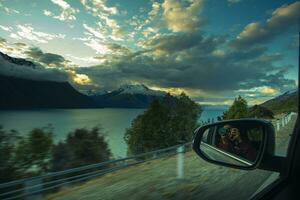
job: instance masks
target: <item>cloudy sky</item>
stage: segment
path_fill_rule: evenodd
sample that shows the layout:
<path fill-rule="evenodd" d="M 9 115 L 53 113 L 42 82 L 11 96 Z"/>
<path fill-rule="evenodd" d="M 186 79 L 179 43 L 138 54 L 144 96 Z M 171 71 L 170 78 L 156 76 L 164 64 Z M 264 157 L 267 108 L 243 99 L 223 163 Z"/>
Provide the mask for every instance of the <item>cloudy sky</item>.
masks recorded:
<path fill-rule="evenodd" d="M 174 94 L 184 91 L 195 100 L 201 103 L 218 104 L 229 104 L 236 95 L 242 95 L 252 104 L 258 103 L 298 86 L 299 17 L 300 1 L 280 0 L 273 1 L 265 0 L 137 0 L 133 1 L 113 0 L 0 0 L 0 51 L 11 56 L 25 58 L 39 64 L 35 70 L 20 67 L 13 70 L 7 70 L 6 63 L 1 62 L 0 73 L 10 73 L 14 70 L 14 75 L 30 79 L 47 79 L 59 81 L 68 81 L 80 90 L 112 90 L 123 84 L 136 84 L 143 83 L 153 89 L 168 91 Z"/>

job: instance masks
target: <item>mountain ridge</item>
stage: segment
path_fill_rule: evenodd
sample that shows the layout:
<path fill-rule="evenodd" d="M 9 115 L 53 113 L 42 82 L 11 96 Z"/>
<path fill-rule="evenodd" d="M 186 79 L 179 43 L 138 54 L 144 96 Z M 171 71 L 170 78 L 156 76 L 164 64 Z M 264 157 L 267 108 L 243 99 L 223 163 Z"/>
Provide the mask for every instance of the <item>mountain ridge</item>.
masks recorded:
<path fill-rule="evenodd" d="M 17 65 L 28 66 L 29 66 L 35 69 L 36 67 L 36 65 L 32 62 L 22 58 L 15 58 L 1 52 L 0 51 L 0 56 L 5 60 L 9 62 Z"/>
<path fill-rule="evenodd" d="M 299 97 L 298 89 L 294 89 L 285 92 L 281 94 L 276 97 L 266 101 L 260 105 L 269 109 L 275 113 L 276 114 L 291 112 L 298 112 L 298 95 Z"/>

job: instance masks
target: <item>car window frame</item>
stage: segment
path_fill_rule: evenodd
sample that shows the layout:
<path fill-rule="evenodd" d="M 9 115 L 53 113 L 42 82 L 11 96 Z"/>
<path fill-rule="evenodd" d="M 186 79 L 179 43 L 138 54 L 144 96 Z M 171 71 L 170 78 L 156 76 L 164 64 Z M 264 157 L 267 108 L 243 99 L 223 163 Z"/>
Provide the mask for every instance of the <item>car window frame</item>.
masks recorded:
<path fill-rule="evenodd" d="M 299 147 L 300 138 L 299 127 L 299 116 L 297 115 L 296 123 L 295 124 L 292 132 L 292 136 L 290 140 L 286 157 L 284 157 L 284 161 L 286 164 L 279 173 L 279 178 L 269 184 L 264 188 L 256 194 L 249 198 L 254 200 L 261 199 L 270 199 L 275 197 L 278 193 L 286 188 L 289 182 L 289 181 L 292 177 L 295 169 L 293 169 L 293 168 L 295 164 L 294 162 L 296 158 L 295 153 L 296 155 L 296 149 L 298 144 L 298 149 Z"/>

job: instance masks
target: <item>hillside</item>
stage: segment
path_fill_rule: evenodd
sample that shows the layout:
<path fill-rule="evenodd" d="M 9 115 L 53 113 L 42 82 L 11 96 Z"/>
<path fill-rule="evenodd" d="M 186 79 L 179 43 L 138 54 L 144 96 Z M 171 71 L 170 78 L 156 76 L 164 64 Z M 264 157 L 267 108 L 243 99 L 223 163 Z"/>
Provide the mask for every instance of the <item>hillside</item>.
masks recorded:
<path fill-rule="evenodd" d="M 88 97 L 80 93 L 76 90 L 67 82 L 63 82 L 28 80 L 25 79 L 0 75 L 0 91 L 1 95 L 0 100 L 0 109 L 41 108 L 86 108 L 95 106 L 94 102 Z"/>
<path fill-rule="evenodd" d="M 268 108 L 276 114 L 290 112 L 298 112 L 298 97 L 299 95 L 298 90 L 291 90 L 293 91 L 288 91 L 276 97 L 261 104 L 261 106 Z"/>

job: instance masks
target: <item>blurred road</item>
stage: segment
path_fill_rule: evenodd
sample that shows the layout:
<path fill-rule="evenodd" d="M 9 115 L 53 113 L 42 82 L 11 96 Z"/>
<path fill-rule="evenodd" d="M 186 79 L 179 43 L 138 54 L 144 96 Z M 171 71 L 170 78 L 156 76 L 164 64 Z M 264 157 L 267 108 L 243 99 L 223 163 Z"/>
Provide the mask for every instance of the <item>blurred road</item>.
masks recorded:
<path fill-rule="evenodd" d="M 146 200 L 169 199 L 175 200 L 223 199 L 229 200 L 234 199 L 247 199 L 261 187 L 270 183 L 270 177 L 278 177 L 278 173 L 261 170 L 255 170 L 247 171 L 218 166 L 207 162 L 198 157 L 193 151 L 185 153 L 184 162 L 184 179 L 178 180 L 176 174 L 176 156 L 154 160 L 114 172 L 97 179 L 88 182 L 84 184 L 63 189 L 58 193 L 44 197 L 47 199 L 59 199 L 63 200 L 84 199 L 114 200 L 118 199 Z M 296 119 L 295 115 L 290 122 L 276 134 L 276 154 L 285 155 L 287 150 L 290 134 L 292 132 Z"/>

